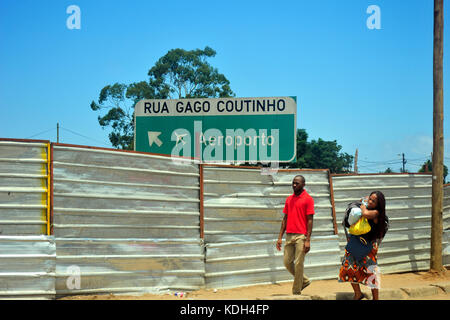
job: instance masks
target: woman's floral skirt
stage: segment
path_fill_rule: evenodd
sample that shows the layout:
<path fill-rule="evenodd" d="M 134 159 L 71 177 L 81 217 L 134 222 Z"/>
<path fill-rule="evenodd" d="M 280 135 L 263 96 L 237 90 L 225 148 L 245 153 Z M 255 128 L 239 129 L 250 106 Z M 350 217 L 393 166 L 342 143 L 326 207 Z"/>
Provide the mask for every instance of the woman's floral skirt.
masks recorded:
<path fill-rule="evenodd" d="M 340 267 L 338 282 L 348 282 L 366 285 L 373 289 L 378 289 L 380 284 L 380 274 L 379 269 L 377 265 L 377 256 L 378 246 L 376 242 L 373 243 L 373 248 L 369 254 L 366 257 L 359 261 L 356 261 L 352 255 L 345 249 L 345 255 L 343 259 L 341 269 Z"/>

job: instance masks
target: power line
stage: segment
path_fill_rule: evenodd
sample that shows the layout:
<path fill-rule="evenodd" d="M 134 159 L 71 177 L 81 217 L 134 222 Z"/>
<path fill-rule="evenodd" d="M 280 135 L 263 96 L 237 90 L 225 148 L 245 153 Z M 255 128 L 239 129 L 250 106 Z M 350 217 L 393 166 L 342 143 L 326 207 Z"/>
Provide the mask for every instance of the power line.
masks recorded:
<path fill-rule="evenodd" d="M 75 135 L 82 137 L 89 140 L 94 141 L 103 145 L 103 146 L 107 146 L 110 147 L 110 146 L 101 141 L 95 139 L 76 132 L 73 130 L 59 126 L 59 128 L 60 128 Z M 52 128 L 47 130 L 46 130 L 30 136 L 25 138 L 26 139 L 30 139 L 37 136 L 50 132 L 56 129 Z"/>
<path fill-rule="evenodd" d="M 392 160 L 376 161 L 371 161 L 359 160 L 359 161 L 367 163 L 370 163 L 377 164 L 375 163 L 384 164 L 392 162 L 397 162 L 401 160 L 396 159 L 392 159 Z"/>
<path fill-rule="evenodd" d="M 358 167 L 364 171 L 368 172 L 369 171 L 377 172 L 380 170 L 378 169 L 374 169 L 374 168 L 362 165 L 358 165 Z M 359 174 L 360 173 L 363 171 L 359 170 Z"/>
<path fill-rule="evenodd" d="M 34 135 L 30 136 L 24 139 L 30 139 L 32 138 L 40 135 L 51 131 L 54 130 L 53 128 L 51 129 L 49 129 L 45 131 L 38 133 Z"/>
<path fill-rule="evenodd" d="M 421 167 L 424 165 L 422 164 L 420 164 L 408 162 L 408 164 Z"/>
<path fill-rule="evenodd" d="M 419 167 L 423 167 L 426 161 L 430 161 L 430 156 L 424 156 L 416 158 L 409 159 L 405 158 L 405 153 L 398 154 L 403 157 L 400 159 L 395 159 L 376 161 L 371 161 L 358 159 L 358 167 L 363 168 L 365 172 L 367 170 L 378 172 L 381 170 L 381 167 L 386 167 L 391 168 L 396 166 L 394 165 L 401 164 L 400 172 L 406 172 L 406 164 L 413 166 Z M 444 157 L 445 160 L 450 160 L 450 157 Z M 423 162 L 424 163 L 418 163 L 413 161 Z"/>
<path fill-rule="evenodd" d="M 408 161 L 424 160 L 426 160 L 430 158 L 430 156 L 426 156 L 428 157 L 424 157 L 412 159 L 408 159 Z"/>
<path fill-rule="evenodd" d="M 362 162 L 369 165 L 376 167 L 393 165 L 400 164 L 412 163 L 409 161 L 425 161 L 431 158 L 427 156 L 411 159 L 403 158 L 403 153 L 402 155 L 402 159 L 396 159 L 380 161 L 374 161 L 358 160 L 358 162 Z M 449 160 L 450 160 L 450 158 L 445 158 Z"/>
<path fill-rule="evenodd" d="M 105 146 L 107 146 L 104 142 L 97 140 L 93 138 L 89 137 L 86 136 L 76 132 L 67 128 L 65 128 L 61 126 L 60 127 L 60 128 L 73 134 L 77 135 L 86 139 L 94 141 L 101 144 Z"/>
<path fill-rule="evenodd" d="M 375 167 L 380 167 L 390 165 L 394 165 L 403 163 L 400 161 L 396 161 L 398 162 L 385 163 L 373 164 L 369 163 L 365 163 L 365 165 L 370 166 L 368 165 Z"/>

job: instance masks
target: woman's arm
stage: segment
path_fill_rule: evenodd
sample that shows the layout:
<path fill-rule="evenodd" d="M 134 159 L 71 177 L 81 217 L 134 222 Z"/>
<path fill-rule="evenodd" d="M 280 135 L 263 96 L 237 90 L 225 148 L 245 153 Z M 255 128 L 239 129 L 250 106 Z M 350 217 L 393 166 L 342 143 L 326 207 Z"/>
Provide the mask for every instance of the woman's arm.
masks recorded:
<path fill-rule="evenodd" d="M 368 219 L 372 220 L 377 218 L 379 213 L 378 212 L 377 210 L 369 210 L 365 205 L 361 205 L 360 209 L 361 207 L 362 216 Z"/>

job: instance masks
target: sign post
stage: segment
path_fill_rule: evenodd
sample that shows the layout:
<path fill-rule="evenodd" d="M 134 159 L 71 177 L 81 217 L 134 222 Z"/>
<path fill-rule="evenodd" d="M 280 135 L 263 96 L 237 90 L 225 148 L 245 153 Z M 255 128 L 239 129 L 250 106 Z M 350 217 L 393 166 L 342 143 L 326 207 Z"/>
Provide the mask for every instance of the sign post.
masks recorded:
<path fill-rule="evenodd" d="M 135 109 L 135 150 L 138 151 L 182 157 L 194 158 L 206 163 L 265 162 L 290 162 L 296 158 L 296 122 L 297 106 L 296 97 L 267 97 L 265 98 L 224 98 L 202 99 L 154 100 L 142 100 L 137 103 Z"/>

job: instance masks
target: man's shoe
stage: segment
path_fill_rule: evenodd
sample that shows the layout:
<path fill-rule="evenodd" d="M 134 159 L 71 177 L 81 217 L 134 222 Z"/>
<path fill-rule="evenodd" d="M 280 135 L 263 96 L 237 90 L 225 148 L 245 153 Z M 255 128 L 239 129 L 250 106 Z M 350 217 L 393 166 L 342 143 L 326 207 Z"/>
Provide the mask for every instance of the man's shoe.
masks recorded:
<path fill-rule="evenodd" d="M 307 281 L 309 282 L 304 283 L 302 287 L 302 290 L 309 286 L 311 283 L 311 281 Z"/>
<path fill-rule="evenodd" d="M 309 286 L 311 283 L 311 281 L 307 281 L 309 282 L 303 283 L 302 290 Z M 301 295 L 301 291 L 297 292 L 294 292 L 293 290 L 292 294 L 295 295 Z"/>

